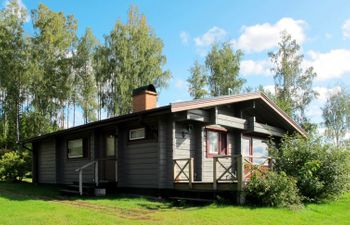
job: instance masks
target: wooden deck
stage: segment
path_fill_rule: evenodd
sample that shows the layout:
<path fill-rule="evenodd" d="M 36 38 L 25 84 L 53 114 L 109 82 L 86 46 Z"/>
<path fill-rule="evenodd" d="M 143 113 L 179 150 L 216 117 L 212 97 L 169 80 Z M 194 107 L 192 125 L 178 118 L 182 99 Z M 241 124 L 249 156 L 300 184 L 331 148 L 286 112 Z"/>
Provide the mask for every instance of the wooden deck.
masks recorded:
<path fill-rule="evenodd" d="M 197 181 L 193 181 L 192 183 L 192 187 L 190 186 L 188 182 L 174 182 L 174 188 L 175 190 L 188 191 L 192 190 L 193 191 L 206 191 L 210 192 L 215 191 L 235 191 L 238 189 L 238 182 L 221 182 L 217 183 L 217 185 L 216 190 L 214 188 L 213 182 L 207 182 Z"/>

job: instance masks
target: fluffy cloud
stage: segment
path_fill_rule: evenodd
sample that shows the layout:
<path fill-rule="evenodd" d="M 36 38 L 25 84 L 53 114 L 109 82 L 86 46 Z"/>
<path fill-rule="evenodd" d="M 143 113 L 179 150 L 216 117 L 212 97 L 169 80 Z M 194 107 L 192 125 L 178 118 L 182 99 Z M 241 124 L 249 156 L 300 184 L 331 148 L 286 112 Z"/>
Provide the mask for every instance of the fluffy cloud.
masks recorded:
<path fill-rule="evenodd" d="M 312 89 L 318 93 L 318 95 L 317 100 L 323 103 L 324 104 L 328 98 L 329 97 L 332 95 L 339 93 L 341 91 L 341 87 L 339 86 L 337 86 L 332 88 L 320 87 L 315 87 Z"/>
<path fill-rule="evenodd" d="M 190 37 L 189 33 L 188 33 L 184 31 L 182 31 L 179 36 L 180 36 L 181 42 L 186 45 L 187 44 L 189 43 Z"/>
<path fill-rule="evenodd" d="M 241 27 L 242 33 L 238 39 L 239 40 L 232 40 L 232 44 L 237 48 L 242 49 L 246 52 L 259 52 L 276 47 L 280 38 L 280 34 L 284 30 L 291 34 L 294 39 L 300 44 L 304 42 L 306 37 L 305 36 L 304 31 L 306 24 L 306 22 L 302 20 L 295 20 L 292 18 L 281 18 L 277 23 L 273 24 L 268 23 L 258 24 L 251 26 L 245 26 Z"/>
<path fill-rule="evenodd" d="M 307 55 L 309 59 L 306 59 L 304 63 L 304 67 L 313 66 L 317 75 L 317 80 L 322 81 L 332 79 L 339 78 L 347 74 L 350 74 L 350 65 L 349 61 L 350 57 L 350 49 L 335 49 L 328 52 L 324 53 L 313 51 L 309 51 Z"/>
<path fill-rule="evenodd" d="M 227 34 L 227 33 L 224 29 L 214 26 L 201 36 L 194 38 L 195 44 L 196 46 L 201 47 L 207 47 L 217 42 L 223 41 Z"/>
<path fill-rule="evenodd" d="M 30 20 L 30 13 L 25 5 L 22 0 L 17 0 L 17 2 L 20 8 L 25 10 L 27 13 L 25 20 L 25 22 L 29 22 Z M 6 0 L 4 4 L 5 7 L 9 5 L 7 4 L 11 3 L 7 0 Z M 20 18 L 23 16 L 20 14 L 17 16 Z"/>
<path fill-rule="evenodd" d="M 263 75 L 268 76 L 272 75 L 271 70 L 271 65 L 270 61 L 266 60 L 255 61 L 253 60 L 242 60 L 240 66 L 240 72 L 243 76 L 256 75 Z"/>
<path fill-rule="evenodd" d="M 344 38 L 350 38 L 350 18 L 348 19 L 344 22 L 344 23 L 342 27 L 342 30 Z"/>
<path fill-rule="evenodd" d="M 179 89 L 186 90 L 187 90 L 187 85 L 185 80 L 181 79 L 177 79 L 175 83 L 175 87 Z"/>

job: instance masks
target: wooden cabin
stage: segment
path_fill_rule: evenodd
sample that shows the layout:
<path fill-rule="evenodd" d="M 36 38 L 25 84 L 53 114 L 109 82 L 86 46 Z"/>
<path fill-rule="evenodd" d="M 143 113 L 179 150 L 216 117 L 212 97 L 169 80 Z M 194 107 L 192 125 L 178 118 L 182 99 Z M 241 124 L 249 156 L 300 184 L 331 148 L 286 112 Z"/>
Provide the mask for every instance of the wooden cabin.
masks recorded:
<path fill-rule="evenodd" d="M 204 192 L 211 193 L 230 192 L 241 193 L 245 182 L 250 177 L 249 166 L 264 168 L 271 167 L 272 161 L 267 152 L 267 142 L 273 138 L 276 142 L 287 132 L 292 133 L 296 132 L 306 136 L 305 131 L 265 95 L 261 93 L 251 93 L 172 103 L 162 107 L 157 107 L 157 94 L 154 85 L 150 85 L 133 90 L 133 109 L 132 113 L 98 121 L 32 138 L 27 141 L 32 143 L 33 155 L 33 182 L 42 184 L 75 185 L 76 189 L 80 194 L 84 194 L 84 185 L 91 184 L 95 187 L 100 187 L 109 183 L 109 191 L 141 193 L 173 194 L 177 191 L 195 193 Z"/>

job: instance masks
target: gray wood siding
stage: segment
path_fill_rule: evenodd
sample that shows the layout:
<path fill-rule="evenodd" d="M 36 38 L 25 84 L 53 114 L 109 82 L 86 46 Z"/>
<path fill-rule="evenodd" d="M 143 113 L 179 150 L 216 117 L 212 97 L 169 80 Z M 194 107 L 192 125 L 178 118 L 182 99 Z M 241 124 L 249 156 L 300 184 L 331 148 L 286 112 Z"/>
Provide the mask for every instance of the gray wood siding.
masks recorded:
<path fill-rule="evenodd" d="M 74 182 L 78 182 L 79 180 L 79 173 L 75 171 L 75 170 L 92 161 L 94 157 L 94 136 L 92 135 L 88 135 L 89 148 L 88 149 L 88 157 L 84 158 L 70 159 L 67 158 L 67 139 L 71 137 L 68 137 L 62 138 L 60 142 L 60 147 L 59 151 L 61 152 L 60 157 L 62 162 L 62 168 L 60 168 L 61 173 L 59 177 L 61 177 L 61 183 L 66 184 L 71 184 Z M 94 167 L 92 166 L 85 169 L 84 168 L 83 175 L 83 182 L 91 183 L 94 182 Z M 76 137 L 79 138 L 79 136 Z"/>
<path fill-rule="evenodd" d="M 198 130 L 197 126 L 195 122 L 191 123 L 177 122 L 176 121 L 174 129 L 175 129 L 173 136 L 174 134 L 173 140 L 174 138 L 173 149 L 174 147 L 173 158 L 175 159 L 179 159 L 194 158 L 194 168 L 196 168 L 196 164 L 197 165 L 201 163 L 197 161 L 199 157 L 196 157 L 196 150 L 198 147 L 196 137 L 198 137 Z M 180 166 L 183 167 L 186 162 L 187 161 L 177 161 Z M 196 169 L 194 169 L 194 179 L 197 179 L 198 175 L 196 173 Z M 187 127 L 188 129 L 189 123 L 192 128 L 191 132 L 187 132 Z M 186 176 L 182 175 L 178 178 L 183 180 Z M 188 168 L 186 168 L 186 174 L 188 174 Z M 179 167 L 176 167 L 176 170 L 179 171 Z M 186 131 L 184 136 L 183 131 Z"/>
<path fill-rule="evenodd" d="M 173 186 L 173 162 L 172 158 L 173 154 L 172 149 L 172 134 L 173 130 L 172 127 L 172 122 L 168 120 L 160 120 L 159 125 L 159 180 L 159 188 L 172 188 Z"/>
<path fill-rule="evenodd" d="M 38 156 L 38 182 L 41 183 L 56 183 L 56 144 L 55 139 L 51 139 L 49 140 L 45 140 L 39 143 Z"/>
<path fill-rule="evenodd" d="M 150 188 L 159 188 L 159 143 L 156 141 L 132 141 L 128 142 L 128 129 L 123 129 L 123 132 L 119 132 L 119 138 L 122 138 L 122 148 L 119 149 L 119 158 L 118 175 L 119 179 L 118 184 L 119 187 Z"/>

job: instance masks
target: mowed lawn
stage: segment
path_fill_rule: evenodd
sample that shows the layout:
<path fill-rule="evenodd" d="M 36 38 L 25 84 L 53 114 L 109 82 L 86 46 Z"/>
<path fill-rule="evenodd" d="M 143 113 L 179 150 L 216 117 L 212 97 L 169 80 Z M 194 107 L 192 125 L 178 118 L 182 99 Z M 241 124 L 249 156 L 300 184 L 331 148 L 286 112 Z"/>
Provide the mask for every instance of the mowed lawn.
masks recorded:
<path fill-rule="evenodd" d="M 8 225 L 15 224 L 35 225 L 42 224 L 72 224 L 76 225 L 81 224 L 175 224 L 250 224 L 290 224 L 294 225 L 299 224 L 350 224 L 350 193 L 344 195 L 343 197 L 336 201 L 316 205 L 312 204 L 308 205 L 304 208 L 296 210 L 269 208 L 257 208 L 211 204 L 207 206 L 174 206 L 168 202 L 161 202 L 148 200 L 144 198 L 138 197 L 113 196 L 106 198 L 64 198 L 59 196 L 57 188 L 44 186 L 36 186 L 29 183 L 12 184 L 4 183 L 0 183 L 0 224 L 4 224 Z"/>

